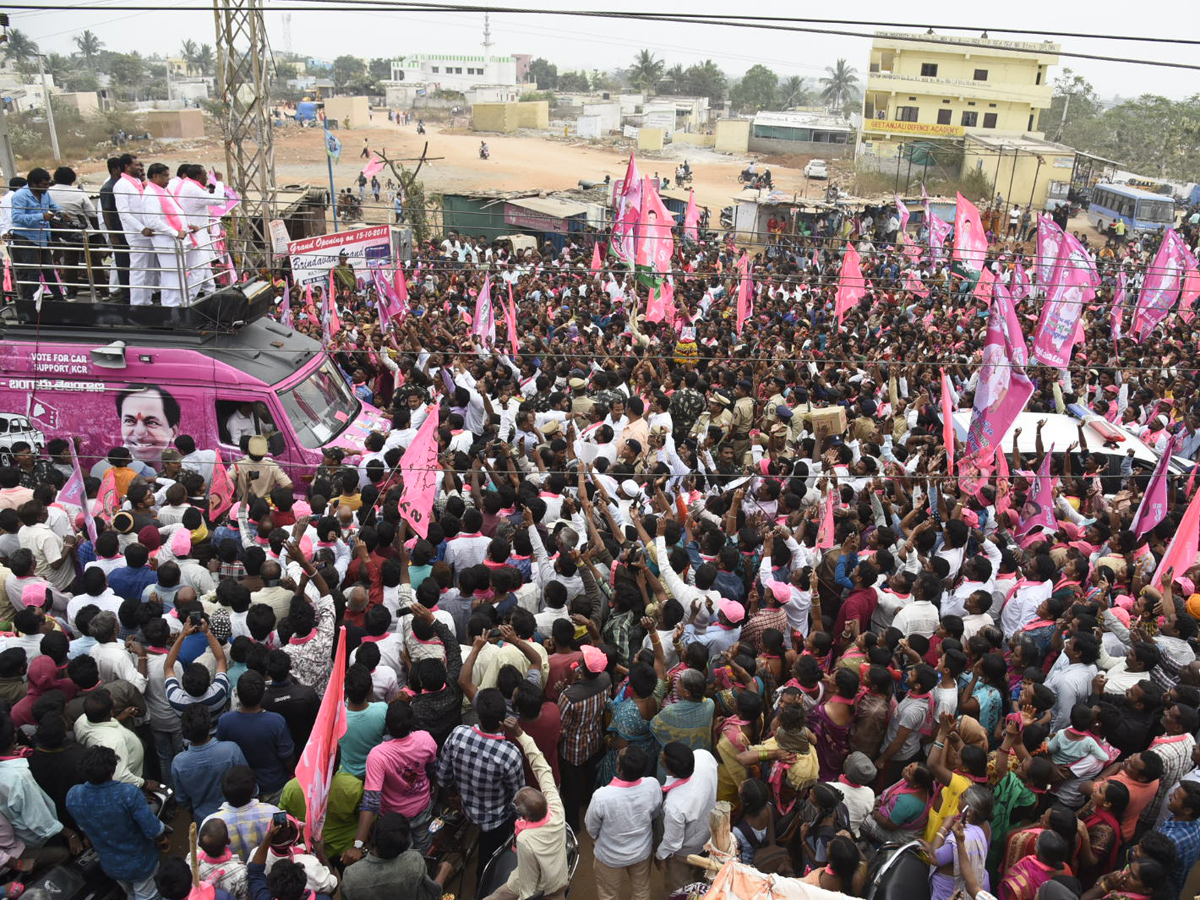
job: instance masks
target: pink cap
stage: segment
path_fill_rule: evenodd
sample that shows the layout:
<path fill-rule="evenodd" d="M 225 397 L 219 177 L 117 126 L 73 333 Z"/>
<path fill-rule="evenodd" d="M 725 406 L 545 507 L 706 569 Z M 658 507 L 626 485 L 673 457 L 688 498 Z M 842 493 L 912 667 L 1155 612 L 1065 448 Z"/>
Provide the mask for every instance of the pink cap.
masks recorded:
<path fill-rule="evenodd" d="M 174 532 L 171 539 L 170 550 L 178 557 L 182 557 L 190 553 L 192 546 L 192 538 L 189 530 L 185 528 L 180 528 Z"/>
<path fill-rule="evenodd" d="M 47 592 L 50 586 L 44 582 L 37 582 L 24 585 L 22 592 L 22 604 L 27 607 L 43 608 L 47 603 Z"/>
<path fill-rule="evenodd" d="M 1196 592 L 1193 579 L 1186 576 L 1181 576 L 1174 579 L 1174 583 L 1179 585 L 1182 590 L 1183 597 L 1189 597 Z"/>
<path fill-rule="evenodd" d="M 1131 616 L 1129 610 L 1120 607 L 1116 607 L 1111 610 L 1113 614 L 1123 626 L 1128 627 L 1130 622 Z"/>
<path fill-rule="evenodd" d="M 1083 535 L 1083 529 L 1077 524 L 1067 521 L 1059 521 L 1059 527 L 1067 536 L 1069 540 L 1079 540 Z"/>
<path fill-rule="evenodd" d="M 791 601 L 791 589 L 788 584 L 781 582 L 769 582 L 769 587 L 777 602 L 781 605 Z"/>
<path fill-rule="evenodd" d="M 978 515 L 972 510 L 963 510 L 962 517 L 962 521 L 970 527 L 978 527 L 979 523 Z"/>
<path fill-rule="evenodd" d="M 293 502 L 292 511 L 296 516 L 312 516 L 312 509 L 309 503 L 303 500 L 297 500 Z"/>
<path fill-rule="evenodd" d="M 743 606 L 739 603 L 726 599 L 722 599 L 718 605 L 719 610 L 731 624 L 736 624 L 742 621 L 745 617 L 745 611 Z"/>
<path fill-rule="evenodd" d="M 1126 610 L 1131 610 L 1134 604 L 1134 598 L 1130 595 L 1119 595 L 1113 599 L 1113 604 L 1117 607 Z"/>
<path fill-rule="evenodd" d="M 608 664 L 608 658 L 606 654 L 598 648 L 591 645 L 585 645 L 581 648 L 583 664 L 587 670 L 595 674 L 599 674 L 605 670 Z"/>

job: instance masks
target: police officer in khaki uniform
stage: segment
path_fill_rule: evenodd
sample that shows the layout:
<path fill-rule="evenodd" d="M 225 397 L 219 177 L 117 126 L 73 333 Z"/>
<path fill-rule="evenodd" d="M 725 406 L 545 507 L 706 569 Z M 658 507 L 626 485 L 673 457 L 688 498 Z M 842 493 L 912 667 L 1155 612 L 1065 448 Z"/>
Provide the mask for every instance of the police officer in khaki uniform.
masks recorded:
<path fill-rule="evenodd" d="M 707 436 L 709 427 L 717 427 L 721 433 L 718 443 L 727 437 L 732 423 L 732 415 L 729 409 L 730 400 L 727 396 L 715 392 L 709 395 L 707 408 L 701 413 L 693 427 L 691 433 L 701 444 Z"/>
<path fill-rule="evenodd" d="M 238 498 L 244 498 L 248 494 L 258 498 L 266 498 L 275 488 L 291 488 L 294 484 L 277 462 L 268 456 L 268 443 L 266 437 L 258 434 L 249 438 L 246 456 L 235 463 L 235 482 Z"/>
<path fill-rule="evenodd" d="M 743 379 L 737 382 L 735 389 L 735 400 L 732 417 L 730 442 L 736 461 L 741 465 L 750 448 L 750 432 L 753 426 L 755 414 L 755 405 L 751 395 L 753 388 L 751 381 Z"/>

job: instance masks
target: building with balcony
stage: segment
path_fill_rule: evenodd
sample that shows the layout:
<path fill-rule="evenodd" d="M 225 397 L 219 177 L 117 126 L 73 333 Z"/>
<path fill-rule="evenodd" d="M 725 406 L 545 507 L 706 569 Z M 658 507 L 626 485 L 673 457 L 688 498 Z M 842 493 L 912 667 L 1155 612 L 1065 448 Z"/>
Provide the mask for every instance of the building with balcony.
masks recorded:
<path fill-rule="evenodd" d="M 864 97 L 862 151 L 878 157 L 899 157 L 912 142 L 956 141 L 972 134 L 1027 134 L 1035 131 L 1039 112 L 1050 106 L 1052 94 L 1050 67 L 1058 63 L 1059 45 L 1049 42 L 1040 43 L 968 37 L 877 31 L 872 47 Z"/>

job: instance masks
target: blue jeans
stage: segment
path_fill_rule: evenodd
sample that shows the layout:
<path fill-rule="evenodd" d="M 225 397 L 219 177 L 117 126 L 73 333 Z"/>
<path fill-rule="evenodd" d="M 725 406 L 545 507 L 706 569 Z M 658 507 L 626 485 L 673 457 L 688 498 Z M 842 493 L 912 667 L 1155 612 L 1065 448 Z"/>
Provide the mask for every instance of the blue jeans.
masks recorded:
<path fill-rule="evenodd" d="M 154 745 L 161 767 L 162 783 L 173 788 L 173 783 L 171 775 L 171 767 L 174 757 L 183 751 L 182 735 L 178 732 L 161 731 L 153 728 L 152 732 Z"/>
<path fill-rule="evenodd" d="M 430 807 L 409 819 L 411 834 L 411 847 L 423 854 L 430 849 L 433 837 L 429 830 L 429 825 L 432 819 Z"/>
<path fill-rule="evenodd" d="M 156 866 L 154 871 L 144 878 L 134 881 L 118 881 L 118 883 L 126 893 L 130 900 L 162 900 L 155 882 Z"/>

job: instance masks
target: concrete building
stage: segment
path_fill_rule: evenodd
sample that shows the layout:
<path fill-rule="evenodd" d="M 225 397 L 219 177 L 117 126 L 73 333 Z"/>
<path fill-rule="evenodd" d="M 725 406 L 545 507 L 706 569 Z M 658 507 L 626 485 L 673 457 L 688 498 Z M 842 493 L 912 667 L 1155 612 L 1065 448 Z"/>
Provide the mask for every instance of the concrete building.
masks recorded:
<path fill-rule="evenodd" d="M 854 155 L 854 128 L 848 119 L 821 111 L 795 111 L 773 112 L 763 111 L 756 114 L 751 124 L 748 147 L 751 152 L 815 155 L 827 158 L 838 158 Z"/>
<path fill-rule="evenodd" d="M 324 101 L 324 108 L 327 119 L 334 119 L 339 123 L 339 127 L 344 127 L 348 119 L 350 128 L 364 128 L 369 126 L 370 120 L 370 107 L 368 98 L 363 96 L 329 98 Z"/>
<path fill-rule="evenodd" d="M 1031 136 L 1010 136 L 971 134 L 964 139 L 962 175 L 974 170 L 982 171 L 994 185 L 994 190 L 1003 197 L 1006 205 L 1032 205 L 1035 210 L 1052 209 L 1066 201 L 1076 157 L 1073 148 Z"/>
<path fill-rule="evenodd" d="M 204 137 L 204 122 L 202 110 L 196 109 L 183 109 L 181 110 L 154 110 L 147 114 L 147 129 L 155 138 L 166 139 L 189 139 Z"/>
<path fill-rule="evenodd" d="M 87 118 L 99 114 L 101 110 L 99 94 L 93 91 L 91 92 L 65 92 L 54 95 L 54 106 L 56 110 L 61 108 L 70 110 L 76 113 L 82 118 Z"/>
<path fill-rule="evenodd" d="M 958 140 L 969 134 L 990 133 L 1026 134 L 1034 131 L 1040 110 L 1050 107 L 1052 92 L 1050 67 L 1058 63 L 1059 45 L 1047 41 L 1042 43 L 892 32 L 875 32 L 863 102 L 863 151 L 879 157 L 897 156 L 906 142 L 916 140 Z"/>
<path fill-rule="evenodd" d="M 750 119 L 721 119 L 716 122 L 715 129 L 715 149 L 718 152 L 738 155 L 747 153 L 751 127 Z"/>
<path fill-rule="evenodd" d="M 478 85 L 519 85 L 517 59 L 511 56 L 435 54 L 419 53 L 391 60 L 391 82 L 416 82 L 428 84 L 438 89 L 464 92 Z"/>

